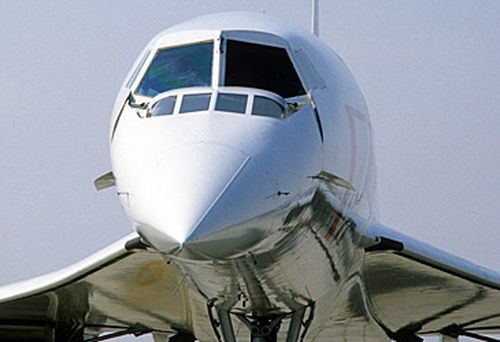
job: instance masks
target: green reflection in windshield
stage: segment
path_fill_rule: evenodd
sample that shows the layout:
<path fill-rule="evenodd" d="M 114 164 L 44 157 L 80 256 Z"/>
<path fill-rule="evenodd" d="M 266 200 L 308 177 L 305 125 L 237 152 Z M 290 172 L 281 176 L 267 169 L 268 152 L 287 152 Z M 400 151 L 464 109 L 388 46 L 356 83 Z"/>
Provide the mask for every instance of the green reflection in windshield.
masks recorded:
<path fill-rule="evenodd" d="M 148 69 L 136 90 L 136 94 L 148 96 L 152 97 L 158 94 L 169 90 L 188 87 L 199 86 L 210 86 L 212 73 L 213 42 L 205 42 L 196 44 L 159 50 L 156 54 Z"/>

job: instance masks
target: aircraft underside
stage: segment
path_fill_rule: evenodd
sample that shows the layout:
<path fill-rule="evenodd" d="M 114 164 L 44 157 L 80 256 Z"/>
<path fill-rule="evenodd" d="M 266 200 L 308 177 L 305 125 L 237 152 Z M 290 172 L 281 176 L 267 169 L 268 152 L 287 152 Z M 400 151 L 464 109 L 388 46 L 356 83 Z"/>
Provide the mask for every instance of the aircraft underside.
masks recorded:
<path fill-rule="evenodd" d="M 215 335 L 217 340 L 226 342 L 241 341 L 278 341 L 329 340 L 322 331 L 338 327 L 344 309 L 356 310 L 367 327 L 371 322 L 364 306 L 361 280 L 358 275 L 361 262 L 361 239 L 357 232 L 355 222 L 339 213 L 327 199 L 328 196 L 318 190 L 306 204 L 294 206 L 279 213 L 273 213 L 255 221 L 256 226 L 280 217 L 286 217 L 272 235 L 248 252 L 228 260 L 195 260 L 172 256 L 165 258 L 176 263 L 187 277 L 187 281 L 200 292 L 206 300 L 206 312 L 197 312 L 193 321 L 210 320 L 209 331 L 206 325 L 194 326 L 196 337 L 202 341 L 212 341 Z M 351 302 L 345 304 L 346 296 Z M 348 298 L 355 295 L 360 298 Z"/>

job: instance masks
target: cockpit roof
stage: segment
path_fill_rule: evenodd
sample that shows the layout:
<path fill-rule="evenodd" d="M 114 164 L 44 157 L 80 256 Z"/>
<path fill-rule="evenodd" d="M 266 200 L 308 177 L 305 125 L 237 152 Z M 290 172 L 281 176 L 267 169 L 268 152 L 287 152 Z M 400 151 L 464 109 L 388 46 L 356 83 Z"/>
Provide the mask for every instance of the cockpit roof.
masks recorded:
<path fill-rule="evenodd" d="M 251 12 L 238 11 L 236 12 L 226 12 L 197 17 L 172 27 L 164 31 L 157 35 L 153 42 L 174 34 L 188 31 L 192 32 L 205 33 L 211 32 L 216 35 L 222 32 L 239 31 L 251 31 L 264 33 L 278 37 L 285 41 L 290 45 L 295 47 L 299 47 L 307 41 L 311 39 L 311 35 L 306 31 L 292 22 L 259 13 Z"/>

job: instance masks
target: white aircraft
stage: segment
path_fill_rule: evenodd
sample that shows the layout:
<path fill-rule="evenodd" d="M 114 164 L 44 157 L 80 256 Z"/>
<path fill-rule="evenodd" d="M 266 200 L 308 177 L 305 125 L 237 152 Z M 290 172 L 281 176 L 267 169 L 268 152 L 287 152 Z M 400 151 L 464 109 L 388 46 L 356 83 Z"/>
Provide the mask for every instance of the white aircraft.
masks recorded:
<path fill-rule="evenodd" d="M 388 341 L 421 341 L 420 334 L 442 334 L 445 341 L 455 341 L 462 335 L 486 341 L 496 341 L 482 334 L 500 331 L 500 275 L 438 250 L 389 229 L 373 220 L 375 175 L 370 123 L 364 97 L 345 63 L 318 38 L 283 21 L 259 14 L 227 13 L 198 18 L 166 30 L 152 40 L 138 58 L 120 90 L 113 111 L 110 139 L 113 171 L 95 180 L 98 190 L 114 186 L 135 232 L 83 261 L 55 273 L 0 288 L 0 341 L 101 341 L 128 334 L 153 334 L 155 341 L 189 342 L 194 341 Z"/>

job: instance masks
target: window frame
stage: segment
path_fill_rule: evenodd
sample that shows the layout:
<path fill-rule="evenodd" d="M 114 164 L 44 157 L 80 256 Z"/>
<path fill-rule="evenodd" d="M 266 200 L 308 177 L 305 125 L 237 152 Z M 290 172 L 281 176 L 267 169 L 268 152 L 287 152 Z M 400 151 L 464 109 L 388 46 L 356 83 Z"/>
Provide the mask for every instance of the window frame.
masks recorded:
<path fill-rule="evenodd" d="M 220 64 L 218 73 L 219 75 L 216 85 L 219 87 L 232 87 L 224 85 L 226 68 L 227 48 L 227 41 L 230 40 L 246 43 L 253 44 L 277 48 L 281 48 L 285 50 L 304 91 L 302 96 L 310 94 L 310 88 L 311 88 L 307 79 L 300 68 L 297 62 L 295 52 L 290 45 L 288 41 L 276 35 L 270 33 L 244 30 L 230 30 L 226 31 L 222 31 L 220 35 L 220 53 L 218 57 L 220 59 L 219 64 Z M 313 70 L 317 72 L 315 68 Z"/>
<path fill-rule="evenodd" d="M 287 40 L 271 33 L 245 30 L 202 30 L 198 31 L 177 32 L 161 36 L 149 44 L 145 49 L 147 56 L 144 61 L 132 74 L 134 77 L 127 81 L 127 85 L 139 102 L 148 102 L 153 98 L 136 93 L 137 87 L 143 78 L 158 50 L 196 44 L 196 43 L 213 42 L 212 71 L 212 81 L 211 86 L 214 90 L 220 87 L 231 88 L 223 86 L 225 75 L 226 43 L 228 39 L 249 43 L 257 44 L 285 49 L 290 60 L 298 76 L 306 95 L 310 94 L 311 86 L 297 63 L 300 62 L 295 54 L 296 51 L 292 48 Z"/>
<path fill-rule="evenodd" d="M 214 88 L 218 83 L 219 77 L 220 43 L 220 31 L 211 31 L 181 32 L 177 32 L 167 35 L 161 36 L 152 42 L 150 44 L 146 49 L 150 51 L 148 55 L 134 79 L 129 86 L 135 96 L 140 102 L 145 102 L 150 100 L 155 97 L 152 97 L 137 93 L 137 89 L 144 76 L 151 64 L 158 51 L 170 48 L 174 48 L 201 43 L 213 42 L 212 67 L 211 87 Z"/>
<path fill-rule="evenodd" d="M 277 94 L 261 89 L 242 87 L 220 87 L 216 89 L 209 87 L 192 87 L 190 88 L 180 88 L 161 93 L 152 98 L 145 110 L 147 111 L 145 117 L 150 118 L 155 118 L 168 117 L 180 115 L 186 115 L 203 112 L 222 114 L 235 114 L 248 117 L 252 116 L 272 119 L 283 120 L 290 116 L 285 99 Z M 219 94 L 228 94 L 243 95 L 247 96 L 246 103 L 245 113 L 217 110 L 216 105 Z M 252 114 L 255 97 L 264 97 L 278 104 L 283 110 L 283 114 L 280 118 L 272 116 Z M 208 109 L 198 111 L 184 112 L 180 111 L 186 95 L 201 95 L 204 94 L 210 94 L 210 97 Z M 151 111 L 157 102 L 169 97 L 175 96 L 176 100 L 172 114 L 155 116 L 151 115 Z"/>
<path fill-rule="evenodd" d="M 142 93 L 138 93 L 138 89 L 144 78 L 147 72 L 151 66 L 156 57 L 162 52 L 166 50 L 174 49 L 202 44 L 211 43 L 212 45 L 211 73 L 209 85 L 212 86 L 214 82 L 214 77 L 215 59 L 214 57 L 216 48 L 214 40 L 203 40 L 200 41 L 172 46 L 163 47 L 155 50 L 154 53 L 150 53 L 151 56 L 148 59 L 148 63 L 143 63 L 143 69 L 140 74 L 140 77 L 136 76 L 136 80 L 134 82 L 134 95 L 146 98 L 153 98 L 157 95 L 162 93 L 159 93 L 154 96 L 149 96 Z M 169 89 L 168 91 L 178 89 L 182 89 L 180 88 Z M 197 87 L 196 85 L 191 87 Z"/>

